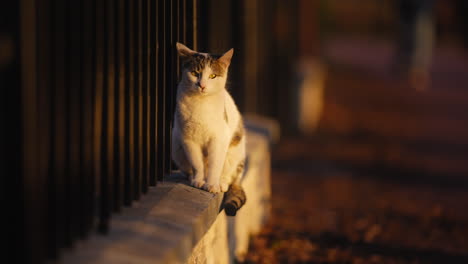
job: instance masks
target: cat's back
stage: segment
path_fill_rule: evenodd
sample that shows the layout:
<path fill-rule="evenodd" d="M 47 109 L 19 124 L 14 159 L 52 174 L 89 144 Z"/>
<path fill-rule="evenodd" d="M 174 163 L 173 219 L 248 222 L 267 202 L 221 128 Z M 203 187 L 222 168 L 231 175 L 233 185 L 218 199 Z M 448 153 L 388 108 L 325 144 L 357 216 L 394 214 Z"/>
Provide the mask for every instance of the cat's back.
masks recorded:
<path fill-rule="evenodd" d="M 242 121 L 242 118 L 233 98 L 232 97 L 229 93 L 229 92 L 225 91 L 225 116 L 226 114 L 225 120 L 230 130 L 233 132 L 236 130 Z"/>

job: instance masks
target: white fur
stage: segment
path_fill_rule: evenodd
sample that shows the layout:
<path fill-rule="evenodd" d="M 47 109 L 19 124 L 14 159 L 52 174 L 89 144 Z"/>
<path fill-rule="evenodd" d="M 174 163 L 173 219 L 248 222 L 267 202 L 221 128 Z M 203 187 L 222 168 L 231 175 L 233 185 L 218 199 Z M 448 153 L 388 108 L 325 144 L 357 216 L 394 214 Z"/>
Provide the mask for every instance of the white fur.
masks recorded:
<path fill-rule="evenodd" d="M 210 67 L 206 66 L 199 77 L 193 76 L 188 70 L 184 70 L 181 80 L 178 86 L 177 103 L 172 138 L 172 158 L 181 170 L 189 174 L 192 186 L 214 193 L 227 191 L 230 184 L 240 179 L 241 173 L 236 167 L 245 160 L 245 135 L 243 135 L 238 145 L 230 146 L 233 136 L 242 121 L 241 116 L 232 98 L 225 88 L 227 76 L 227 68 L 225 74 L 212 79 L 207 77 L 213 72 Z M 192 51 L 178 42 L 179 55 Z M 229 56 L 226 67 L 228 67 L 232 53 L 231 49 Z M 204 91 L 199 86 L 205 86 Z M 226 59 L 223 55 L 222 59 Z"/>

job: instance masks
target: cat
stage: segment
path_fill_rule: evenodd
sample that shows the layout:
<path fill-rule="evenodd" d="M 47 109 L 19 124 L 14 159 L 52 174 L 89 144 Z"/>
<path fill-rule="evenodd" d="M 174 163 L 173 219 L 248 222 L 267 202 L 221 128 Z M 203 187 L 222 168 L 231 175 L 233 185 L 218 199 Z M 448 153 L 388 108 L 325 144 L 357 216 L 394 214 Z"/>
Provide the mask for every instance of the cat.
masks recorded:
<path fill-rule="evenodd" d="M 176 43 L 178 54 L 182 61 L 182 69 L 181 78 L 177 89 L 176 110 L 174 116 L 174 124 L 172 134 L 172 159 L 182 172 L 188 176 L 192 186 L 213 193 L 225 192 L 229 190 L 244 192 L 240 186 L 240 181 L 244 171 L 246 152 L 246 135 L 241 114 L 237 108 L 233 99 L 226 89 L 226 82 L 229 68 L 233 54 L 233 48 L 222 55 L 217 55 L 198 52 L 190 49 L 181 43 Z M 240 207 L 245 201 L 245 193 L 238 205 Z"/>

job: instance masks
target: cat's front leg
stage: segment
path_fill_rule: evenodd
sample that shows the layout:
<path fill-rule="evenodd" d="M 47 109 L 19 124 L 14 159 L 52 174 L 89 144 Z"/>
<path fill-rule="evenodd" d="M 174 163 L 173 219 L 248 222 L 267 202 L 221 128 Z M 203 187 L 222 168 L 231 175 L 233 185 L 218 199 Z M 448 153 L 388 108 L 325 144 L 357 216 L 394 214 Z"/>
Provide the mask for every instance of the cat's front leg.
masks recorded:
<path fill-rule="evenodd" d="M 191 185 L 197 188 L 201 188 L 204 187 L 205 183 L 204 176 L 204 172 L 203 155 L 201 147 L 197 144 L 195 142 L 187 140 L 183 142 L 183 146 L 186 153 L 187 158 L 192 166 L 193 170 L 193 176 L 191 180 Z"/>
<path fill-rule="evenodd" d="M 224 142 L 223 140 L 213 140 L 209 143 L 207 154 L 208 152 L 207 161 L 207 172 L 206 183 L 203 188 L 204 189 L 212 193 L 217 193 L 222 191 L 221 187 L 220 182 L 221 175 L 225 160 L 228 147 Z"/>

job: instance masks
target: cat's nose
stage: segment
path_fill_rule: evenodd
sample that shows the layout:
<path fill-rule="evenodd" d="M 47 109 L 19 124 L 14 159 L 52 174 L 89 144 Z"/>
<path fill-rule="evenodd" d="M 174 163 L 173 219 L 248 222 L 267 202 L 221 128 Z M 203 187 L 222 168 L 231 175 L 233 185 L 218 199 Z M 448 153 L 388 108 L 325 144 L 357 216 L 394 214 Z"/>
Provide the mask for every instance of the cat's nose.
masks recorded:
<path fill-rule="evenodd" d="M 199 84 L 200 89 L 203 91 L 205 90 L 206 86 Z"/>

